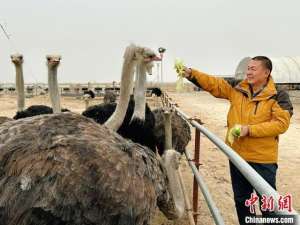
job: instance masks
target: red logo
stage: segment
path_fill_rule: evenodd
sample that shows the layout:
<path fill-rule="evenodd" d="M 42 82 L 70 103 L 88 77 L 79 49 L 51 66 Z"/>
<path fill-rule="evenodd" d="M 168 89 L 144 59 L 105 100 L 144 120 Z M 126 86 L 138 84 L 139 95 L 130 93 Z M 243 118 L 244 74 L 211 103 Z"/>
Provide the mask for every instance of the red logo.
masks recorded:
<path fill-rule="evenodd" d="M 271 196 L 269 197 L 263 194 L 261 200 L 262 204 L 261 205 L 261 210 L 264 211 L 274 211 L 275 206 L 274 205 L 274 200 L 273 196 Z"/>
<path fill-rule="evenodd" d="M 280 196 L 278 202 L 279 210 L 283 210 L 287 209 L 289 213 L 290 212 L 292 211 L 292 206 L 291 208 L 292 202 L 292 198 L 291 194 L 289 194 L 285 196 L 283 197 L 284 196 Z"/>
<path fill-rule="evenodd" d="M 258 198 L 258 197 L 255 193 L 251 193 L 251 196 L 249 200 L 248 198 L 245 202 L 245 206 L 250 207 L 250 211 L 253 215 L 255 212 L 255 203 L 257 202 Z"/>
<path fill-rule="evenodd" d="M 288 210 L 288 212 L 291 212 L 292 210 L 292 198 L 291 194 L 288 194 L 285 196 L 280 195 L 278 201 L 278 210 L 281 211 Z M 260 200 L 262 204 L 261 205 L 261 210 L 264 211 L 274 211 L 275 209 L 275 201 L 273 196 L 267 196 L 264 194 L 263 194 L 261 199 Z M 258 200 L 259 198 L 255 193 L 251 193 L 251 195 L 250 199 L 246 199 L 245 203 L 245 207 L 246 206 L 250 208 L 250 211 L 253 215 L 255 212 L 255 204 Z"/>

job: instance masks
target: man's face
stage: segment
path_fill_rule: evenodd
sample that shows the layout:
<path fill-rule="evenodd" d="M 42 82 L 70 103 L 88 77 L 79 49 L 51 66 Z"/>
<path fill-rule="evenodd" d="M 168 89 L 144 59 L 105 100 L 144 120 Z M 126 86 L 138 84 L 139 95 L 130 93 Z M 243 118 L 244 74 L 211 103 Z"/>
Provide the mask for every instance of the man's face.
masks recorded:
<path fill-rule="evenodd" d="M 246 71 L 246 76 L 248 83 L 254 85 L 254 86 L 258 86 L 262 85 L 266 82 L 269 75 L 270 75 L 270 71 L 264 67 L 263 63 L 261 61 L 255 60 L 251 60 L 248 64 L 247 73 Z"/>

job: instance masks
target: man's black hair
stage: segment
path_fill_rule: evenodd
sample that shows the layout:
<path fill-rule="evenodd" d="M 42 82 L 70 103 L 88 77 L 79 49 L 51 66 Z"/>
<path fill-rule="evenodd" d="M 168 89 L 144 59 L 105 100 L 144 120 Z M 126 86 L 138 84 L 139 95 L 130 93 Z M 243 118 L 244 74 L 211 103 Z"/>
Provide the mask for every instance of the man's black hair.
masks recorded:
<path fill-rule="evenodd" d="M 273 66 L 272 67 L 272 62 L 268 57 L 264 56 L 256 56 L 252 58 L 252 60 L 259 61 L 261 61 L 266 69 L 268 69 L 270 72 L 271 73 Z"/>

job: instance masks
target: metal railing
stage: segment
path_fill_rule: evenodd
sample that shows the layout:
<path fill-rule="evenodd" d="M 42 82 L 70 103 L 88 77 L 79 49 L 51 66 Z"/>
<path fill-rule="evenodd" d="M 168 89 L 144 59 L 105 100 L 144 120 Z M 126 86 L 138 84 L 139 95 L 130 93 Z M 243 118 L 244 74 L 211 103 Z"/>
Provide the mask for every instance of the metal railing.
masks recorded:
<path fill-rule="evenodd" d="M 192 126 L 196 129 L 195 136 L 195 150 L 194 159 L 191 159 L 187 150 L 185 153 L 186 157 L 194 175 L 193 192 L 193 207 L 195 224 L 197 224 L 198 208 L 198 184 L 211 212 L 213 217 L 216 224 L 225 224 L 220 214 L 218 209 L 213 201 L 206 185 L 203 179 L 198 170 L 200 165 L 199 161 L 200 149 L 200 132 L 203 134 L 221 150 L 237 168 L 245 177 L 258 192 L 262 195 L 271 196 L 274 198 L 275 212 L 276 214 L 285 215 L 295 215 L 297 218 L 296 224 L 300 225 L 300 217 L 297 211 L 296 212 L 293 208 L 290 212 L 285 210 L 280 210 L 278 205 L 278 201 L 280 197 L 279 193 L 268 184 L 254 169 L 231 148 L 227 145 L 220 138 L 215 135 L 210 131 L 199 123 L 200 122 L 190 117 L 178 108 L 178 105 L 170 98 L 166 92 L 163 92 L 162 97 L 162 102 L 164 106 L 169 107 L 174 109 L 176 113 L 188 122 Z"/>

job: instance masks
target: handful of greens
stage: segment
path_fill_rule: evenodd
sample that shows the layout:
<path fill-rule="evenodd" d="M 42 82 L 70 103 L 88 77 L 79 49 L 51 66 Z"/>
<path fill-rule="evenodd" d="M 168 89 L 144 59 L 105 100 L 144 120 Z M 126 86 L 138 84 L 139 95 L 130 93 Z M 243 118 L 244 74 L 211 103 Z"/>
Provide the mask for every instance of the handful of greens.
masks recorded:
<path fill-rule="evenodd" d="M 235 138 L 239 138 L 241 133 L 241 125 L 239 124 L 234 125 L 229 131 L 228 136 L 228 141 L 230 144 L 231 146 L 233 143 Z"/>
<path fill-rule="evenodd" d="M 175 59 L 174 69 L 175 69 L 178 75 L 178 78 L 176 82 L 176 90 L 179 92 L 183 90 L 184 85 L 183 81 L 184 73 L 184 62 L 182 60 L 177 58 L 178 59 Z"/>
<path fill-rule="evenodd" d="M 174 67 L 179 77 L 183 77 L 184 73 L 184 63 L 181 59 L 177 58 L 176 60 L 175 58 L 175 62 Z"/>

